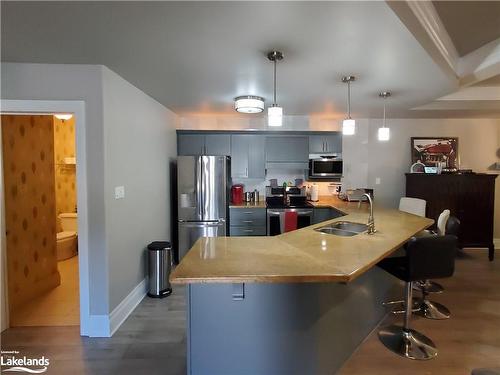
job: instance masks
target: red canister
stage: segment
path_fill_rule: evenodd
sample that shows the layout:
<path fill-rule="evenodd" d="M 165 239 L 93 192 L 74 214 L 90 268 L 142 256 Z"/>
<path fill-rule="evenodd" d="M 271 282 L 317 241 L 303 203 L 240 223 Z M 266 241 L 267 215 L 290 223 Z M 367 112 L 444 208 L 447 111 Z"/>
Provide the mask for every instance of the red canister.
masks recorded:
<path fill-rule="evenodd" d="M 244 185 L 242 184 L 236 184 L 231 187 L 231 199 L 233 204 L 241 204 L 243 201 Z"/>

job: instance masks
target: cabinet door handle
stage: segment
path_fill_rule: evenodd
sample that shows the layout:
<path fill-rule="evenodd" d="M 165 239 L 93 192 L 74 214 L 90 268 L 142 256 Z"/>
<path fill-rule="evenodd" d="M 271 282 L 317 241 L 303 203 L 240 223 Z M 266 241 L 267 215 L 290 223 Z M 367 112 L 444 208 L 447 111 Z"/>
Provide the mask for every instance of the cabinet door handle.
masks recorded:
<path fill-rule="evenodd" d="M 248 177 L 248 167 L 246 167 L 245 176 Z"/>
<path fill-rule="evenodd" d="M 328 146 L 328 142 L 326 140 L 325 143 L 325 152 L 328 152 L 329 150 Z"/>
<path fill-rule="evenodd" d="M 253 223 L 253 220 L 243 220 L 244 223 Z"/>
<path fill-rule="evenodd" d="M 248 211 L 244 212 L 244 214 L 253 214 L 253 212 L 251 211 Z"/>
<path fill-rule="evenodd" d="M 254 231 L 250 229 L 246 229 L 246 230 L 243 231 L 246 232 L 251 233 Z"/>

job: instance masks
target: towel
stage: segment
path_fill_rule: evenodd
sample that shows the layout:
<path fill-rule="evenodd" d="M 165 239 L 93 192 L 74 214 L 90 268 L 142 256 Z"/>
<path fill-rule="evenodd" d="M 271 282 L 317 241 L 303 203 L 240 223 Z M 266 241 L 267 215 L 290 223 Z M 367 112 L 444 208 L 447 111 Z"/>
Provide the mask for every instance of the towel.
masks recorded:
<path fill-rule="evenodd" d="M 287 232 L 292 231 L 297 229 L 297 222 L 298 217 L 297 212 L 291 211 L 286 211 L 285 214 L 285 232 Z"/>

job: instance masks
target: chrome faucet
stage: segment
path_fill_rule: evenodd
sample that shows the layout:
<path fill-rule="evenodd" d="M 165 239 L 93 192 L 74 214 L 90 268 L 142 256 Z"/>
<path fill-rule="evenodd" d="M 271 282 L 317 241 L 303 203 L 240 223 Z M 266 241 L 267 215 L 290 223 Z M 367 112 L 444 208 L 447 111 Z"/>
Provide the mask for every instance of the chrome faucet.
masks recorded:
<path fill-rule="evenodd" d="M 370 212 L 367 225 L 368 225 L 368 234 L 373 234 L 376 232 L 374 219 L 373 210 L 373 202 L 371 197 L 370 194 L 366 193 L 362 195 L 367 197 L 370 204 Z"/>

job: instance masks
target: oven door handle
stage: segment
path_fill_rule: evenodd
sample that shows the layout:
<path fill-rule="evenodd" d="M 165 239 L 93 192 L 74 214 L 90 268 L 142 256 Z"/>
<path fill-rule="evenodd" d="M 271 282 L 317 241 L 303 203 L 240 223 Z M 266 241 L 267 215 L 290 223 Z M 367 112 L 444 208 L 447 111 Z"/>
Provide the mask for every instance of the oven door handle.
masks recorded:
<path fill-rule="evenodd" d="M 313 211 L 298 211 L 297 214 L 299 216 L 305 216 L 312 215 L 313 213 Z"/>

